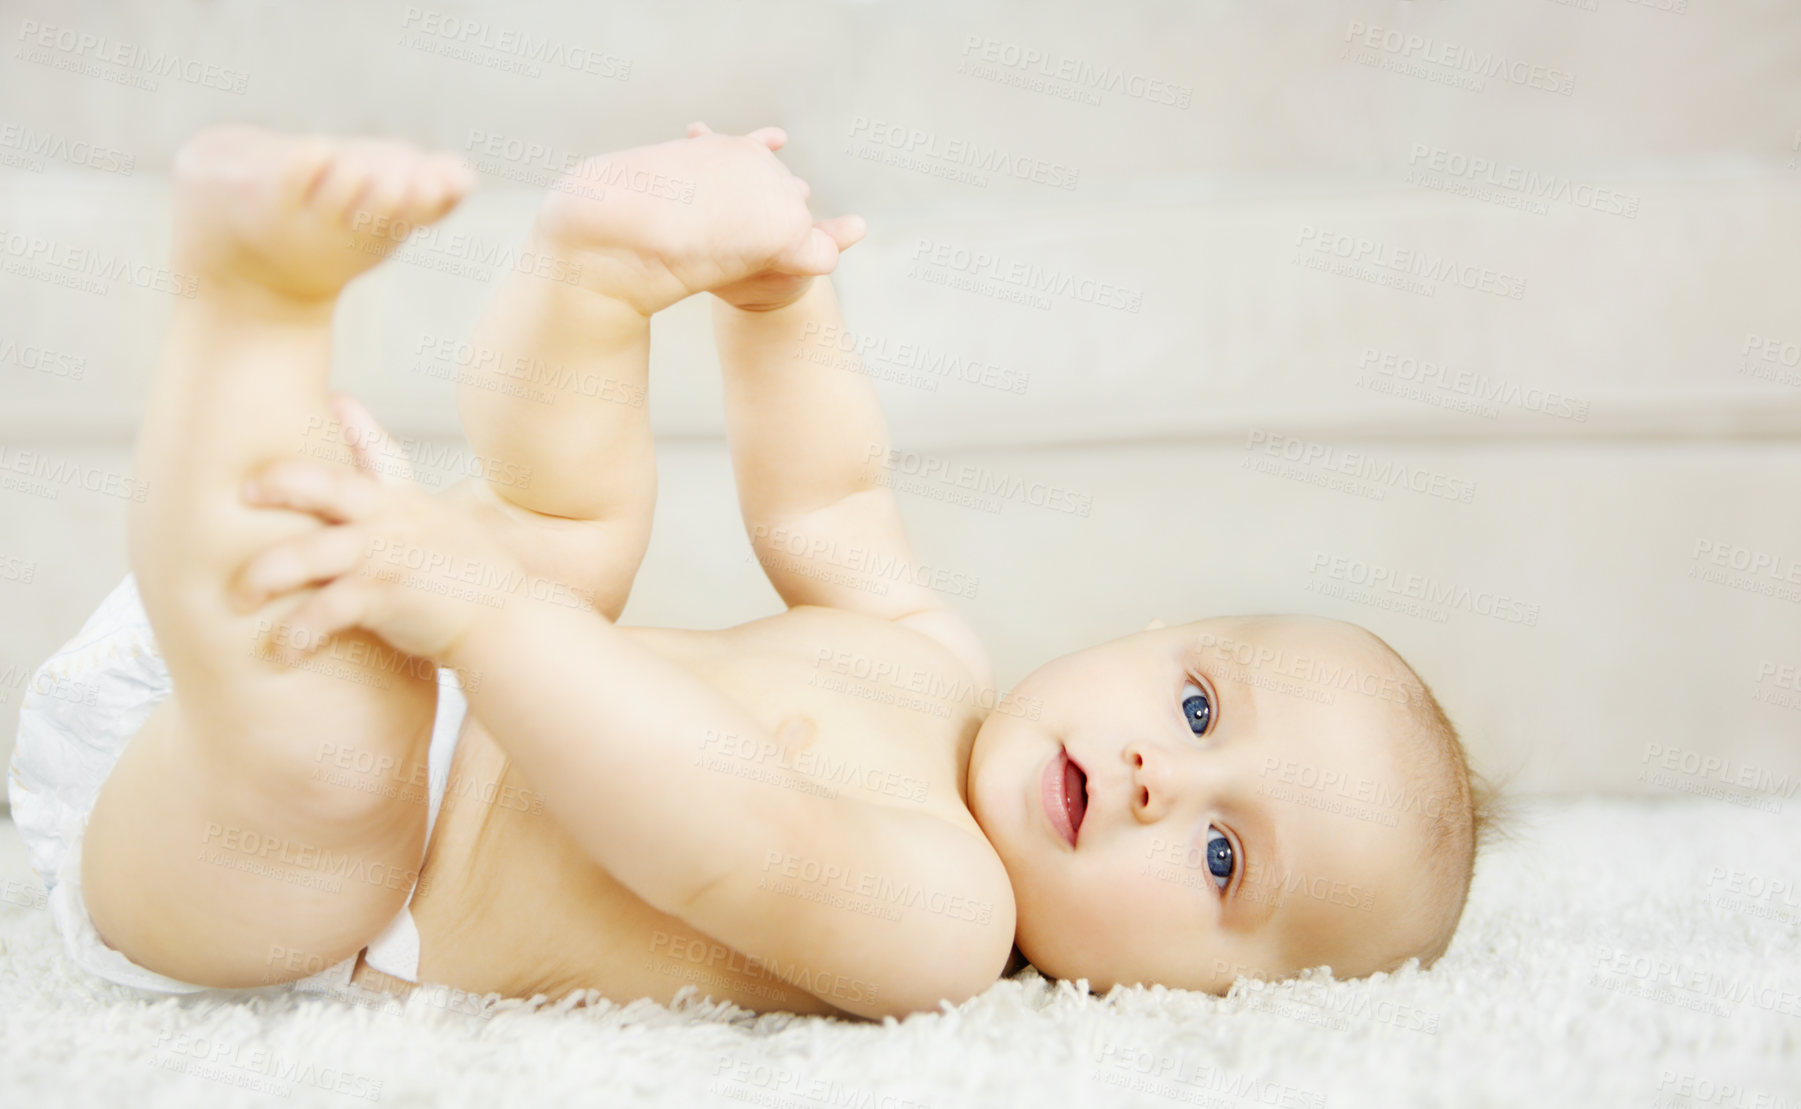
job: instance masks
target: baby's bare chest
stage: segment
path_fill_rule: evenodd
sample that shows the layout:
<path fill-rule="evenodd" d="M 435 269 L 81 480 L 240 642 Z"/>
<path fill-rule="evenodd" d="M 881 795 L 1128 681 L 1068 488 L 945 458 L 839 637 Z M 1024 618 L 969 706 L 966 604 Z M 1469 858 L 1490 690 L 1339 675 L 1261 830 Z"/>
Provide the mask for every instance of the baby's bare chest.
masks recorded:
<path fill-rule="evenodd" d="M 647 905 L 583 855 L 547 814 L 530 806 L 487 804 L 481 798 L 529 796 L 531 787 L 504 758 L 504 743 L 472 721 L 466 725 L 452 774 L 482 787 L 448 792 L 424 867 L 428 892 L 416 898 L 424 978 L 468 989 L 511 993 L 594 988 L 621 1001 L 645 995 L 667 1001 L 684 984 L 758 1010 L 813 1011 L 820 1003 L 750 961 Z M 804 609 L 719 632 L 631 629 L 643 645 L 683 666 L 744 707 L 761 728 L 752 734 L 710 733 L 670 749 L 669 757 L 772 790 L 804 790 L 851 805 L 872 804 L 920 810 L 977 831 L 962 789 L 969 750 L 992 693 L 975 689 L 959 662 L 928 640 L 882 622 L 838 613 Z M 655 829 L 645 829 L 646 850 L 656 850 Z"/>
<path fill-rule="evenodd" d="M 709 734 L 695 741 L 694 762 L 715 772 L 867 802 L 928 808 L 955 819 L 969 818 L 962 788 L 971 744 L 984 714 L 984 696 L 955 658 L 922 637 L 879 621 L 801 610 L 799 615 L 728 630 L 690 653 L 692 670 L 749 710 L 762 728 L 756 735 Z"/>

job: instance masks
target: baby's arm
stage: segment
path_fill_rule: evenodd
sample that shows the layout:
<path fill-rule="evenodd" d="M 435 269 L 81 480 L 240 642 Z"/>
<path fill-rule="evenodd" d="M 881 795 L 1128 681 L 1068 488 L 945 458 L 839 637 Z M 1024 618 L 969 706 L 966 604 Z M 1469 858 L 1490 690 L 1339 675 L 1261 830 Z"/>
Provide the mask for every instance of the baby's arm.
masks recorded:
<path fill-rule="evenodd" d="M 615 619 L 623 608 L 648 541 L 655 498 L 655 454 L 645 408 L 650 321 L 633 306 L 606 291 L 515 271 L 507 273 L 475 332 L 471 362 L 459 385 L 459 405 L 466 434 L 483 467 L 480 475 L 450 491 L 451 498 L 468 502 L 532 572 L 573 586 L 601 612 Z M 557 243 L 537 227 L 529 247 L 534 257 L 567 267 Z"/>
<path fill-rule="evenodd" d="M 296 460 L 264 470 L 245 491 L 252 503 L 310 513 L 332 524 L 261 552 L 243 571 L 241 603 L 252 607 L 315 583 L 326 583 L 285 617 L 275 653 L 296 662 L 292 644 L 315 644 L 350 627 L 366 627 L 409 654 L 432 658 L 465 674 L 470 707 L 545 801 L 547 810 L 593 860 L 650 905 L 772 966 L 804 968 L 816 982 L 840 976 L 868 984 L 864 991 L 812 991 L 849 1011 L 872 1017 L 936 1008 L 940 1000 L 962 1001 L 994 982 L 1012 949 L 1012 922 L 1005 871 L 979 836 L 921 811 L 825 797 L 771 780 L 777 774 L 804 788 L 805 776 L 768 764 L 752 779 L 705 757 L 722 746 L 775 750 L 774 740 L 745 709 L 688 672 L 647 650 L 594 611 L 534 600 L 529 589 L 485 598 L 382 575 L 383 553 L 405 548 L 419 554 L 407 564 L 454 567 L 473 561 L 512 571 L 514 565 L 492 536 L 465 514 L 411 488 L 382 486 L 365 476 Z M 795 870 L 814 875 L 880 878 L 884 888 L 933 892 L 934 900 L 880 918 L 853 913 L 808 892 L 831 893 L 830 883 L 795 891 L 775 879 Z M 945 906 L 986 906 L 986 913 L 946 912 Z"/>
<path fill-rule="evenodd" d="M 867 376 L 841 368 L 845 355 L 819 338 L 839 333 L 843 324 L 830 283 L 816 279 L 792 304 L 751 312 L 717 299 L 713 321 L 724 377 L 728 432 L 743 517 L 755 550 L 772 584 L 787 605 L 818 605 L 863 612 L 910 627 L 941 642 L 968 665 L 981 687 L 993 683 L 988 659 L 978 637 L 942 594 L 914 581 L 915 559 L 892 491 L 879 482 L 891 443 L 875 389 Z M 869 573 L 859 567 L 892 567 L 901 571 Z"/>
<path fill-rule="evenodd" d="M 453 498 L 473 502 L 483 520 L 531 571 L 577 587 L 605 616 L 618 617 L 647 544 L 655 498 L 654 450 L 645 406 L 650 315 L 701 289 L 739 281 L 774 264 L 803 274 L 831 269 L 837 248 L 814 224 L 804 200 L 805 188 L 773 154 L 782 133 L 770 128 L 744 136 L 716 135 L 697 127 L 690 138 L 596 156 L 572 170 L 550 190 L 517 267 L 510 267 L 472 340 L 473 356 L 460 384 L 459 402 L 469 440 L 483 464 L 484 476 L 454 489 Z"/>

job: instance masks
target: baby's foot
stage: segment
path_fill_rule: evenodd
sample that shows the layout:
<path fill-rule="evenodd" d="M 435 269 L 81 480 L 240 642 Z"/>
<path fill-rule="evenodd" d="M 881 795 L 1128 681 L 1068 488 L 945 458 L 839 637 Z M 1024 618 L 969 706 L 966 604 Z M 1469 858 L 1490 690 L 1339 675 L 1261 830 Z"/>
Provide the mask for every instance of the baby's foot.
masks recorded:
<path fill-rule="evenodd" d="M 177 267 L 199 276 L 203 290 L 259 287 L 293 299 L 315 301 L 335 296 L 348 281 L 373 266 L 405 240 L 412 227 L 434 222 L 450 210 L 472 186 L 472 176 L 452 156 L 427 154 L 400 142 L 289 136 L 246 125 L 210 128 L 185 143 L 175 159 L 176 203 L 175 259 Z"/>
<path fill-rule="evenodd" d="M 816 227 L 807 207 L 808 187 L 773 155 L 786 138 L 778 128 L 766 128 L 744 136 L 717 135 L 697 125 L 686 139 L 591 158 L 562 178 L 551 190 L 534 227 L 539 246 L 580 266 L 581 284 L 622 299 L 648 314 L 694 293 L 740 281 L 773 266 L 797 274 L 824 274 L 834 269 L 839 249 L 832 236 Z"/>

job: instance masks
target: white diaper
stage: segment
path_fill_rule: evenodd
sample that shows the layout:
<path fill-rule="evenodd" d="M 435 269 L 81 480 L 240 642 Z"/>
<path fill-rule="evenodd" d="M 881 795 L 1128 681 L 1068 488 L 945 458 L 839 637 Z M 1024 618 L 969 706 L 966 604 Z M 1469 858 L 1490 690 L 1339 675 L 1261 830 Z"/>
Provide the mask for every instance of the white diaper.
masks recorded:
<path fill-rule="evenodd" d="M 209 988 L 170 978 L 135 964 L 100 938 L 86 909 L 80 885 L 80 844 L 96 795 L 124 747 L 158 703 L 171 692 L 171 682 L 132 576 L 127 575 L 72 639 L 34 673 L 23 701 L 8 779 L 10 807 L 32 866 L 47 886 L 51 911 L 71 958 L 84 969 L 111 982 L 159 993 L 191 993 Z M 438 705 L 428 757 L 428 842 L 442 801 L 466 702 L 452 672 L 440 668 Z M 365 948 L 365 960 L 379 971 L 416 982 L 420 939 L 409 908 L 404 906 L 382 934 Z M 290 986 L 302 990 L 340 987 L 349 981 L 357 961 L 354 956 Z"/>

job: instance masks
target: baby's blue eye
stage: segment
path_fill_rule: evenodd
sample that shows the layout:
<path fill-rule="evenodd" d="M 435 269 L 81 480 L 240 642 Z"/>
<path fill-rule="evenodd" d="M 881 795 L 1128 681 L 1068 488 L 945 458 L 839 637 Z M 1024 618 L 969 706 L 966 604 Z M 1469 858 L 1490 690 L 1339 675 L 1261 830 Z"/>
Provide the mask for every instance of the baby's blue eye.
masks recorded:
<path fill-rule="evenodd" d="M 1206 846 L 1206 856 L 1209 873 L 1213 876 L 1217 886 L 1223 891 L 1229 883 L 1235 868 L 1235 854 L 1229 839 L 1216 828 L 1209 826 Z"/>
<path fill-rule="evenodd" d="M 1210 723 L 1212 712 L 1211 703 L 1206 693 L 1195 683 L 1189 682 L 1183 688 L 1182 708 L 1191 731 L 1197 736 L 1204 734 Z"/>

